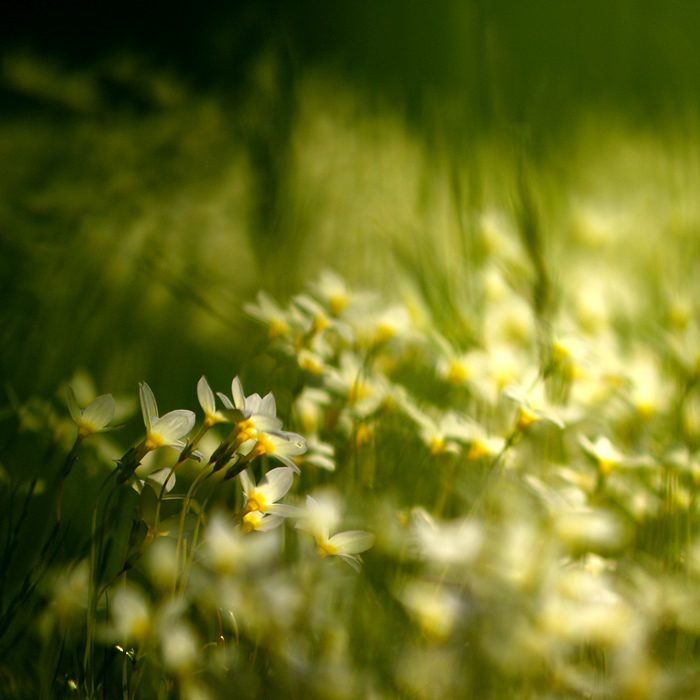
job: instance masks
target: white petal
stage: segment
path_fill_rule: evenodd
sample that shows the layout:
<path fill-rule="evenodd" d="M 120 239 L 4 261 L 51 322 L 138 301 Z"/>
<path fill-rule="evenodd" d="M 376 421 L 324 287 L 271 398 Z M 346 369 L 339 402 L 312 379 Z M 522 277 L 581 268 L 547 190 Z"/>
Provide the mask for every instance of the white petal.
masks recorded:
<path fill-rule="evenodd" d="M 283 455 L 294 456 L 300 455 L 305 453 L 307 449 L 307 445 L 306 441 L 301 435 L 290 432 L 282 431 L 279 433 L 274 433 L 269 435 L 271 441 L 275 448 L 275 452 Z"/>
<path fill-rule="evenodd" d="M 372 547 L 375 538 L 374 534 L 363 531 L 345 531 L 337 534 L 330 538 L 328 543 L 333 545 L 336 549 L 338 554 L 357 554 L 363 552 Z"/>
<path fill-rule="evenodd" d="M 245 397 L 240 379 L 237 375 L 232 382 L 232 394 L 233 402 L 236 408 L 243 409 L 246 405 L 245 401 Z"/>
<path fill-rule="evenodd" d="M 350 555 L 338 554 L 339 557 L 349 565 L 358 573 L 360 572 L 361 568 L 361 558 L 356 555 Z"/>
<path fill-rule="evenodd" d="M 282 467 L 270 470 L 261 481 L 257 489 L 264 497 L 266 502 L 270 503 L 274 503 L 287 494 L 293 484 L 294 476 L 293 470 L 286 467 Z"/>
<path fill-rule="evenodd" d="M 305 514 L 304 510 L 295 506 L 284 504 L 274 503 L 267 506 L 266 512 L 278 515 L 284 518 L 291 517 L 300 518 Z"/>
<path fill-rule="evenodd" d="M 251 477 L 248 472 L 250 470 L 246 469 L 240 473 L 240 477 L 243 489 L 243 491 L 246 496 L 255 488 L 255 482 Z"/>
<path fill-rule="evenodd" d="M 275 431 L 281 429 L 282 423 L 277 417 L 256 413 L 251 416 L 254 426 L 260 431 Z"/>
<path fill-rule="evenodd" d="M 67 389 L 67 403 L 72 419 L 78 424 L 80 424 L 82 420 L 82 412 L 79 407 L 75 394 L 70 384 Z"/>
<path fill-rule="evenodd" d="M 261 520 L 256 529 L 256 531 L 261 532 L 267 532 L 281 525 L 285 518 L 278 515 L 265 515 Z"/>
<path fill-rule="evenodd" d="M 146 429 L 150 434 L 152 427 L 152 419 L 158 417 L 158 411 L 156 401 L 152 391 L 145 381 L 144 382 L 139 384 L 140 396 L 140 400 L 143 418 Z"/>
<path fill-rule="evenodd" d="M 210 415 L 216 412 L 215 399 L 213 393 L 205 377 L 203 375 L 199 381 L 197 387 L 197 393 L 199 402 L 206 415 Z"/>
<path fill-rule="evenodd" d="M 270 391 L 261 401 L 257 412 L 272 416 L 276 416 L 276 402 L 274 396 Z"/>
<path fill-rule="evenodd" d="M 235 409 L 234 405 L 228 397 L 223 394 L 219 392 L 217 392 L 217 394 L 227 409 Z"/>
<path fill-rule="evenodd" d="M 329 471 L 335 471 L 336 467 L 335 463 L 332 459 L 320 454 L 313 454 L 305 458 L 304 462 Z"/>
<path fill-rule="evenodd" d="M 162 487 L 168 477 L 172 473 L 172 468 L 168 467 L 163 468 L 153 472 L 148 476 L 146 481 L 151 483 L 151 485 L 156 493 L 159 494 Z M 176 481 L 176 476 L 173 472 L 169 479 L 166 488 L 166 493 L 172 490 Z"/>
<path fill-rule="evenodd" d="M 246 419 L 251 415 L 247 410 L 241 410 L 234 408 L 227 409 L 229 408 L 215 412 L 220 421 L 234 424 Z"/>
<path fill-rule="evenodd" d="M 282 462 L 282 463 L 286 465 L 285 469 L 286 468 L 297 474 L 300 474 L 300 470 L 298 466 L 290 459 L 284 455 L 275 453 L 273 453 L 269 456 L 271 456 Z"/>
<path fill-rule="evenodd" d="M 175 443 L 180 438 L 190 432 L 195 422 L 195 416 L 194 412 L 183 409 L 169 412 L 161 418 L 154 420 L 151 427 L 151 433 L 156 434 L 167 444 Z"/>
<path fill-rule="evenodd" d="M 112 394 L 106 394 L 98 397 L 91 402 L 84 411 L 82 417 L 83 422 L 89 422 L 99 431 L 103 428 L 113 419 L 115 411 L 115 402 Z"/>

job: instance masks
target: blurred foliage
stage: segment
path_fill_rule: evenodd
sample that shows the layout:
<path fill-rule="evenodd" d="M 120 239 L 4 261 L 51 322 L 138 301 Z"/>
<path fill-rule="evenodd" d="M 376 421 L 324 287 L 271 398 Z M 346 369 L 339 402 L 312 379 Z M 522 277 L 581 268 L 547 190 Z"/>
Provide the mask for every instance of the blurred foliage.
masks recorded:
<path fill-rule="evenodd" d="M 225 594 L 251 604 L 225 631 L 240 652 L 225 657 L 232 674 L 206 676 L 213 689 L 249 697 L 459 697 L 478 689 L 483 697 L 692 697 L 697 688 L 698 607 L 697 472 L 700 425 L 698 326 L 700 140 L 698 8 L 649 0 L 575 3 L 456 2 L 219 3 L 208 0 L 192 8 L 161 10 L 131 2 L 98 10 L 87 3 L 16 2 L 4 31 L 0 87 L 0 477 L 2 488 L 0 612 L 2 687 L 17 697 L 33 697 L 38 683 L 70 691 L 64 659 L 41 608 L 67 583 L 55 571 L 86 554 L 90 512 L 106 469 L 144 432 L 133 418 L 137 382 L 148 380 L 164 409 L 194 405 L 196 380 L 204 373 L 220 389 L 239 373 L 251 391 L 275 390 L 280 415 L 301 433 L 307 419 L 334 446 L 337 474 L 303 469 L 296 495 L 332 484 L 343 493 L 352 527 L 370 527 L 379 537 L 360 578 L 302 564 L 303 545 L 289 529 L 282 561 L 265 565 L 281 596 L 256 587 L 250 571 Z M 65 532 L 52 523 L 55 492 L 72 434 L 62 398 L 69 379 L 84 406 L 99 393 L 114 392 L 124 430 L 117 439 L 99 435 L 65 485 Z M 333 316 L 331 299 L 319 295 L 319 274 L 330 267 L 341 273 L 352 291 L 377 293 L 336 336 L 317 346 L 313 301 Z M 529 411 L 525 388 L 545 387 L 546 403 L 570 412 L 560 434 L 556 410 L 522 439 L 504 388 L 515 382 L 524 390 L 509 396 Z M 130 492 L 114 509 L 112 568 L 121 565 L 138 497 Z M 218 639 L 215 618 L 200 612 L 211 593 L 206 566 L 195 584 L 193 623 L 203 640 Z M 441 422 L 452 410 L 487 430 L 455 446 Z M 251 321 L 251 301 L 260 288 L 277 300 L 280 318 L 266 320 L 261 299 Z M 117 676 L 128 655 L 104 644 L 104 669 Z M 165 697 L 164 676 L 149 667 L 141 687 Z M 292 609 L 272 625 L 264 612 L 286 593 Z M 382 397 L 361 413 L 360 378 Z M 304 388 L 329 391 L 333 399 L 304 407 Z M 241 505 L 240 489 L 211 501 L 232 512 Z M 136 581 L 160 602 L 150 571 L 137 568 Z M 33 685 L 33 646 L 41 636 L 43 672 Z M 451 537 L 478 552 L 460 559 L 446 544 Z M 178 676 L 183 697 L 198 697 L 184 673 Z M 23 623 L 42 619 L 41 627 L 23 639 Z M 314 289 L 306 308 L 293 295 Z M 83 639 L 71 626 L 65 644 Z M 383 345 L 389 329 L 401 342 Z"/>

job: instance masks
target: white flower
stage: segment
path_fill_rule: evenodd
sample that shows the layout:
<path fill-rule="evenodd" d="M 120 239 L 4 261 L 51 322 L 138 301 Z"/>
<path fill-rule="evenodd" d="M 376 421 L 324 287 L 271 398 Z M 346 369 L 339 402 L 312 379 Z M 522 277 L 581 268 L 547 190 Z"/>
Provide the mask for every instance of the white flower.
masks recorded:
<path fill-rule="evenodd" d="M 149 386 L 144 381 L 140 386 L 140 396 L 142 412 L 147 435 L 143 445 L 147 452 L 166 445 L 180 451 L 185 448 L 185 443 L 179 439 L 190 432 L 195 422 L 195 413 L 184 409 L 171 411 L 162 417 L 158 417 L 158 410 L 155 398 Z"/>
<path fill-rule="evenodd" d="M 598 436 L 594 443 L 583 435 L 579 435 L 578 441 L 583 451 L 597 463 L 600 470 L 603 474 L 607 474 L 613 469 L 617 467 L 653 467 L 655 462 L 649 457 L 642 456 L 636 457 L 627 457 L 614 446 L 608 438 L 604 436 Z"/>
<path fill-rule="evenodd" d="M 516 427 L 518 431 L 522 431 L 536 421 L 545 421 L 553 423 L 563 430 L 565 423 L 558 414 L 551 410 L 543 398 L 539 396 L 541 390 L 529 395 L 519 387 L 514 385 L 509 385 L 503 389 L 502 395 L 516 402 L 519 406 L 520 410 Z"/>
<path fill-rule="evenodd" d="M 246 520 L 245 518 L 248 514 L 259 513 L 261 518 L 264 513 L 272 513 L 283 518 L 302 514 L 301 510 L 292 506 L 276 503 L 287 494 L 293 484 L 294 472 L 286 466 L 270 470 L 257 485 L 247 470 L 241 472 L 240 477 L 243 488 L 245 502 L 242 514 L 244 521 L 244 530 L 260 529 L 261 521 L 258 516 Z M 268 529 L 271 523 L 267 523 L 266 529 Z"/>
<path fill-rule="evenodd" d="M 443 586 L 437 586 L 433 583 L 431 583 L 416 580 L 408 582 L 397 596 L 399 600 L 414 618 L 423 631 L 438 638 L 444 638 L 449 635 L 464 612 L 464 604 L 456 594 Z"/>
<path fill-rule="evenodd" d="M 439 521 L 435 519 L 422 509 L 416 507 L 411 514 L 411 539 L 416 548 L 419 557 L 440 567 L 459 565 L 465 565 L 474 560 L 481 548 L 483 540 L 483 531 L 479 523 L 465 518 L 448 521 Z"/>
<path fill-rule="evenodd" d="M 271 392 L 261 398 L 257 393 L 245 397 L 240 379 L 236 376 L 232 382 L 232 393 L 233 403 L 225 394 L 217 393 L 228 410 L 239 410 L 247 417 L 243 420 L 238 422 L 229 439 L 237 439 L 238 445 L 242 444 L 245 440 L 256 439 L 260 431 L 278 430 L 282 427 L 282 423 L 276 416 L 276 404 L 274 396 Z"/>
<path fill-rule="evenodd" d="M 335 458 L 335 452 L 334 448 L 331 444 L 323 442 L 315 435 L 311 435 L 307 440 L 307 451 L 303 457 L 296 458 L 298 463 L 309 464 L 328 471 L 335 471 L 336 467 Z"/>
<path fill-rule="evenodd" d="M 197 386 L 197 393 L 199 402 L 205 414 L 205 423 L 207 428 L 221 422 L 232 423 L 236 423 L 247 416 L 247 411 L 234 408 L 228 406 L 223 410 L 217 410 L 214 395 L 205 377 L 201 376 Z"/>
<path fill-rule="evenodd" d="M 79 437 L 84 438 L 93 433 L 102 432 L 113 428 L 106 427 L 114 417 L 115 409 L 115 401 L 111 394 L 103 395 L 96 398 L 83 410 L 79 408 L 75 393 L 69 384 L 67 391 L 67 403 L 72 418 L 78 426 L 79 430 Z"/>
<path fill-rule="evenodd" d="M 125 588 L 119 588 L 111 595 L 110 609 L 112 624 L 111 628 L 108 632 L 108 636 L 113 637 L 115 641 L 124 644 L 137 644 L 149 637 L 152 630 L 153 618 L 149 603 L 141 590 L 130 586 Z"/>
<path fill-rule="evenodd" d="M 270 340 L 275 339 L 289 335 L 294 324 L 293 320 L 289 312 L 283 309 L 270 297 L 264 291 L 259 291 L 257 295 L 257 301 L 255 304 L 247 303 L 243 305 L 243 310 L 257 320 L 267 325 L 268 329 L 268 336 Z"/>
<path fill-rule="evenodd" d="M 337 556 L 347 563 L 356 571 L 360 571 L 361 559 L 358 555 L 372 547 L 374 540 L 374 534 L 364 531 L 357 530 L 341 532 L 330 537 L 330 526 L 336 523 L 338 515 L 337 511 L 332 505 L 319 503 L 311 496 L 307 496 L 307 506 L 305 519 L 297 523 L 297 527 L 311 534 L 316 541 L 317 553 L 320 557 Z"/>
<path fill-rule="evenodd" d="M 259 433 L 256 443 L 252 448 L 242 459 L 237 466 L 250 462 L 256 457 L 266 454 L 279 460 L 296 473 L 299 473 L 299 468 L 290 458 L 304 454 L 307 449 L 306 441 L 300 434 L 284 431 Z"/>
<path fill-rule="evenodd" d="M 209 567 L 220 574 L 227 574 L 244 571 L 264 565 L 271 561 L 276 555 L 279 550 L 280 539 L 273 532 L 253 538 L 245 535 L 240 528 L 235 526 L 225 514 L 216 510 L 209 518 L 205 532 L 203 547 L 204 559 Z"/>
<path fill-rule="evenodd" d="M 432 455 L 448 452 L 457 454 L 460 450 L 460 444 L 469 443 L 478 438 L 485 439 L 483 430 L 479 429 L 472 421 L 452 411 L 447 411 L 436 420 L 420 409 L 405 390 L 397 389 L 391 394 L 401 409 L 419 426 L 419 435 L 422 442 L 429 448 Z"/>

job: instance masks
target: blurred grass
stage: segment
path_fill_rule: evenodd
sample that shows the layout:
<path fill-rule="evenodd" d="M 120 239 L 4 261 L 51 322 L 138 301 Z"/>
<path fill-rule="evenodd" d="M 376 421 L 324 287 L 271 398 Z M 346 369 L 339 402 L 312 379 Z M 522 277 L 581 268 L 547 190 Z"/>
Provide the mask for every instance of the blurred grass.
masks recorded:
<path fill-rule="evenodd" d="M 263 10 L 241 2 L 226 9 L 208 2 L 191 18 L 172 11 L 172 34 L 150 43 L 147 27 L 155 18 L 147 12 L 140 28 L 115 13 L 103 49 L 81 38 L 101 18 L 77 2 L 61 18 L 49 9 L 41 21 L 15 8 L 3 57 L 0 196 L 0 371 L 4 382 L 21 383 L 27 393 L 49 393 L 79 365 L 91 371 L 99 385 L 121 392 L 147 376 L 159 393 L 179 402 L 202 368 L 223 378 L 250 354 L 239 303 L 260 287 L 284 295 L 298 290 L 324 266 L 336 267 L 352 282 L 390 288 L 397 269 L 407 270 L 440 317 L 447 336 L 468 345 L 470 318 L 447 329 L 476 287 L 464 279 L 483 254 L 474 238 L 484 212 L 517 209 L 519 161 L 552 250 L 565 248 L 582 219 L 628 218 L 618 203 L 634 200 L 636 213 L 646 206 L 660 226 L 693 231 L 698 121 L 693 99 L 697 48 L 691 38 L 698 11 L 644 3 L 558 5 L 542 1 L 524 11 L 512 3 L 441 3 L 437 9 L 422 3 L 303 3 L 293 10 L 269 2 Z M 48 28 L 64 27 L 63 44 L 54 43 Z M 694 273 L 692 251 L 678 263 Z M 246 43 L 240 34 L 246 26 L 254 41 Z M 189 33 L 180 55 L 175 43 Z"/>

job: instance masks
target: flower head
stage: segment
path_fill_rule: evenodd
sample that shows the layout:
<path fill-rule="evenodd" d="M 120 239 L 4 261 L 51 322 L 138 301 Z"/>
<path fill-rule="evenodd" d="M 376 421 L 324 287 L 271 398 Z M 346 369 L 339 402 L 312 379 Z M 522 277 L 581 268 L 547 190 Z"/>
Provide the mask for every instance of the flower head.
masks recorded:
<path fill-rule="evenodd" d="M 374 542 L 374 534 L 364 531 L 355 530 L 341 532 L 329 537 L 330 526 L 336 522 L 338 517 L 337 509 L 331 504 L 319 503 L 311 495 L 307 496 L 305 519 L 297 523 L 297 527 L 313 536 L 316 542 L 316 552 L 322 558 L 329 556 L 338 556 L 356 571 L 360 571 L 361 561 L 359 554 L 371 548 Z"/>
<path fill-rule="evenodd" d="M 185 409 L 171 411 L 162 417 L 158 417 L 158 410 L 155 398 L 149 386 L 144 381 L 140 386 L 140 399 L 144 422 L 147 432 L 147 436 L 143 444 L 147 452 L 167 445 L 179 451 L 185 448 L 185 443 L 179 439 L 191 431 L 195 421 L 195 413 Z"/>
<path fill-rule="evenodd" d="M 79 408 L 76 396 L 70 384 L 67 390 L 67 404 L 72 417 L 79 429 L 79 437 L 84 438 L 93 433 L 103 432 L 114 428 L 107 427 L 113 418 L 115 411 L 115 402 L 113 396 L 110 394 L 100 396 L 95 399 L 83 410 Z"/>
<path fill-rule="evenodd" d="M 245 409 L 241 409 L 233 407 L 228 403 L 224 402 L 225 408 L 222 410 L 217 410 L 214 395 L 205 377 L 201 376 L 197 386 L 197 393 L 199 402 L 205 414 L 205 423 L 208 428 L 218 423 L 235 423 L 249 416 Z"/>
<path fill-rule="evenodd" d="M 279 467 L 268 472 L 257 485 L 246 469 L 240 474 L 245 500 L 245 504 L 242 512 L 243 516 L 253 513 L 272 513 L 285 517 L 293 516 L 301 514 L 301 510 L 292 506 L 276 503 L 287 494 L 293 484 L 294 473 L 289 467 Z"/>

